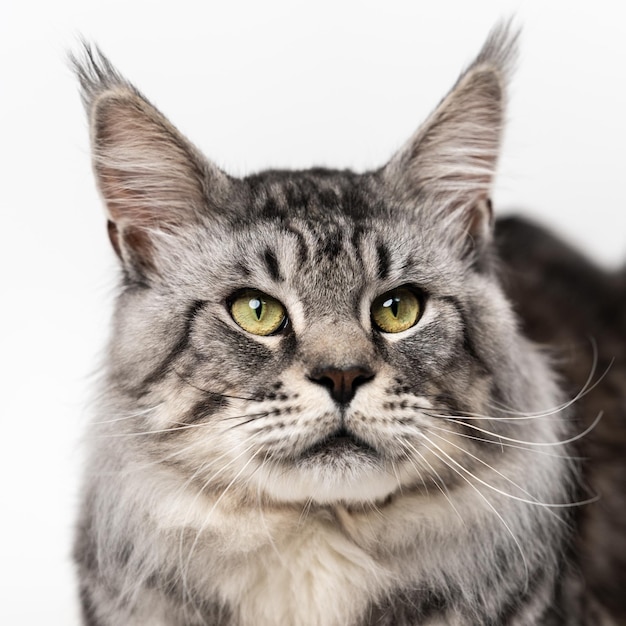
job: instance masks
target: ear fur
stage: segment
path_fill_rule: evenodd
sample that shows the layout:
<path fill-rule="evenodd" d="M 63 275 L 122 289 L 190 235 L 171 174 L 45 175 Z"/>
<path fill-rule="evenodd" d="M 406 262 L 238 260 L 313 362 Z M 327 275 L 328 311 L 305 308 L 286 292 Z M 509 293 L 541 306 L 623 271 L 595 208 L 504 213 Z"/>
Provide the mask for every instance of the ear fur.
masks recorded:
<path fill-rule="evenodd" d="M 207 205 L 227 192 L 231 182 L 228 176 L 205 159 L 201 154 L 145 97 L 123 78 L 99 50 L 84 44 L 82 57 L 72 59 L 81 84 L 83 100 L 90 122 L 93 163 L 98 185 L 106 206 L 109 219 L 109 234 L 113 247 L 127 268 L 144 276 L 155 268 L 151 239 L 157 231 L 173 232 L 187 224 L 199 221 L 207 212 Z"/>
<path fill-rule="evenodd" d="M 518 31 L 512 31 L 510 24 L 502 24 L 492 30 L 479 54 L 426 121 L 383 169 L 383 177 L 386 185 L 399 202 L 411 206 L 427 206 L 438 213 L 438 218 L 448 221 L 453 215 L 455 222 L 461 220 L 463 228 L 475 244 L 483 243 L 490 238 L 492 219 L 489 197 L 498 159 L 505 117 L 507 83 L 517 51 Z"/>

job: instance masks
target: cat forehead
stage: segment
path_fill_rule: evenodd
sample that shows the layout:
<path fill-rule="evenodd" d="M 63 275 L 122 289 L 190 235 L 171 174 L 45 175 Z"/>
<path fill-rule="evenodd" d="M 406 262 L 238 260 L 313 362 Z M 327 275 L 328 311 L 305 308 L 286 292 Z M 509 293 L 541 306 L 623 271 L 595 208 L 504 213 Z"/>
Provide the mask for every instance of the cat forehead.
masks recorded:
<path fill-rule="evenodd" d="M 386 278 L 393 264 L 408 267 L 420 256 L 430 254 L 430 246 L 417 224 L 412 224 L 401 216 L 384 218 L 376 217 L 354 219 L 335 212 L 322 218 L 296 216 L 278 219 L 265 218 L 254 221 L 236 224 L 233 228 L 229 253 L 239 261 L 247 259 L 251 265 L 262 263 L 270 266 L 280 263 L 290 265 L 292 270 L 304 271 L 308 273 L 330 275 L 336 267 L 346 268 L 353 267 L 365 276 Z M 268 272 L 273 275 L 277 273 L 274 268 Z"/>
<path fill-rule="evenodd" d="M 179 239 L 178 254 L 158 254 L 169 267 L 168 274 L 177 282 L 190 280 L 197 285 L 206 282 L 231 288 L 237 285 L 271 288 L 276 283 L 296 285 L 304 291 L 327 293 L 369 284 L 397 284 L 403 282 L 417 282 L 425 286 L 447 273 L 452 277 L 463 274 L 463 268 L 446 239 L 445 229 L 432 221 L 432 213 L 392 202 L 380 189 L 381 185 L 374 175 L 314 169 L 300 172 L 266 171 L 243 180 L 247 192 L 231 196 L 219 210 L 220 216 L 206 212 L 201 226 L 191 225 Z M 177 266 L 169 265 L 172 258 Z"/>
<path fill-rule="evenodd" d="M 348 171 L 342 171 L 319 168 L 313 168 L 308 170 L 294 171 L 270 170 L 248 177 L 243 181 L 248 191 L 245 199 L 249 215 L 256 219 L 265 217 L 283 219 L 287 217 L 301 217 L 307 219 L 327 219 L 331 216 L 341 215 L 347 218 L 357 220 L 380 213 L 383 208 L 380 180 L 372 174 L 358 174 Z"/>
<path fill-rule="evenodd" d="M 216 294 L 226 297 L 238 288 L 253 287 L 278 295 L 287 289 L 317 299 L 371 287 L 375 290 L 412 282 L 426 289 L 449 285 L 462 279 L 463 267 L 441 242 L 434 238 L 432 232 L 404 214 L 354 219 L 340 213 L 331 213 L 323 218 L 298 216 L 274 218 L 239 219 L 233 222 L 209 223 L 203 228 L 190 230 L 180 241 L 182 245 L 172 265 L 165 272 L 170 287 L 179 288 L 191 287 L 196 295 L 208 298 Z"/>

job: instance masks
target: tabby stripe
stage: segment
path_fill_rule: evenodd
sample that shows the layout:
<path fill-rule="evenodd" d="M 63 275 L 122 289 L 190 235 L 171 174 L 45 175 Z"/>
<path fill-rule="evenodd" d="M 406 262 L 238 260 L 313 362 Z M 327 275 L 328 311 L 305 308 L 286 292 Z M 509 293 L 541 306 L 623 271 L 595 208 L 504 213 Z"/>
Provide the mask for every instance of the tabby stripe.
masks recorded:
<path fill-rule="evenodd" d="M 273 250 L 267 248 L 264 253 L 263 259 L 265 263 L 268 272 L 270 276 L 274 281 L 279 282 L 284 280 L 284 276 L 282 275 L 277 257 Z"/>
<path fill-rule="evenodd" d="M 378 256 L 378 278 L 382 280 L 386 279 L 389 275 L 390 267 L 390 254 L 388 249 L 383 242 L 379 241 L 376 248 Z"/>
<path fill-rule="evenodd" d="M 139 397 L 146 394 L 150 386 L 162 380 L 168 373 L 173 363 L 177 358 L 188 346 L 191 332 L 195 318 L 199 311 L 206 305 L 206 301 L 201 300 L 197 300 L 190 305 L 184 315 L 184 327 L 178 337 L 176 342 L 168 354 L 159 366 L 141 382 L 140 388 Z"/>
<path fill-rule="evenodd" d="M 309 255 L 309 251 L 306 239 L 302 232 L 291 224 L 287 224 L 283 227 L 289 232 L 295 235 L 297 239 L 298 243 L 298 258 L 300 265 L 304 265 L 308 260 Z"/>
<path fill-rule="evenodd" d="M 367 231 L 362 225 L 355 224 L 353 230 L 351 238 L 351 242 L 352 246 L 359 256 L 360 258 L 361 252 L 360 248 L 361 242 L 363 237 Z"/>
<path fill-rule="evenodd" d="M 215 393 L 207 393 L 202 400 L 198 401 L 181 419 L 177 421 L 177 425 L 185 426 L 199 422 L 208 418 L 215 414 L 220 408 L 224 406 L 225 398 L 219 394 Z"/>
<path fill-rule="evenodd" d="M 95 611 L 95 606 L 88 588 L 83 584 L 80 589 L 80 600 L 83 626 L 101 626 L 101 623 L 98 618 Z"/>
<path fill-rule="evenodd" d="M 265 202 L 262 208 L 262 211 L 265 216 L 272 217 L 276 217 L 279 213 L 279 209 L 278 204 L 275 198 L 268 193 L 268 195 L 265 199 Z"/>
<path fill-rule="evenodd" d="M 185 584 L 177 570 L 164 571 L 159 569 L 149 576 L 146 581 L 146 587 L 157 591 L 182 608 L 188 606 L 190 590 Z M 203 619 L 203 623 L 212 626 L 234 626 L 231 609 L 228 605 L 212 596 L 202 599 L 196 591 L 194 598 L 194 610 L 199 612 Z"/>
<path fill-rule="evenodd" d="M 471 335 L 471 327 L 467 321 L 467 314 L 463 306 L 459 300 L 453 296 L 442 296 L 441 300 L 450 304 L 455 308 L 462 322 L 463 342 L 463 346 L 472 359 L 479 365 L 485 374 L 490 375 L 492 374 L 490 369 L 476 350 L 476 344 Z"/>
<path fill-rule="evenodd" d="M 236 267 L 237 269 L 243 276 L 248 277 L 252 274 L 251 273 L 250 269 L 241 261 L 236 263 Z"/>
<path fill-rule="evenodd" d="M 325 258 L 334 259 L 338 257 L 342 250 L 343 246 L 343 233 L 339 230 L 335 230 L 324 233 L 320 238 L 318 242 L 318 258 Z"/>
<path fill-rule="evenodd" d="M 427 618 L 443 613 L 447 606 L 453 605 L 458 592 L 451 590 L 447 592 L 433 589 L 408 591 L 400 589 L 386 598 L 384 602 L 371 605 L 364 620 L 358 621 L 358 626 L 412 626 L 420 623 Z"/>
<path fill-rule="evenodd" d="M 287 206 L 295 208 L 300 208 L 307 209 L 309 205 L 308 199 L 305 195 L 300 185 L 298 185 L 296 181 L 291 181 L 285 186 L 284 190 Z"/>
<path fill-rule="evenodd" d="M 332 189 L 320 189 L 317 194 L 319 203 L 322 208 L 328 210 L 337 210 L 340 205 L 340 201 L 338 195 L 336 191 Z"/>
<path fill-rule="evenodd" d="M 507 596 L 503 601 L 497 615 L 488 618 L 486 623 L 490 626 L 506 626 L 514 621 L 515 617 L 523 617 L 528 610 L 528 605 L 533 603 L 535 595 L 541 592 L 542 586 L 546 584 L 546 578 L 545 573 L 540 568 L 530 573 L 528 580 L 520 581 L 520 587 L 510 591 Z M 542 614 L 548 612 L 545 608 Z"/>

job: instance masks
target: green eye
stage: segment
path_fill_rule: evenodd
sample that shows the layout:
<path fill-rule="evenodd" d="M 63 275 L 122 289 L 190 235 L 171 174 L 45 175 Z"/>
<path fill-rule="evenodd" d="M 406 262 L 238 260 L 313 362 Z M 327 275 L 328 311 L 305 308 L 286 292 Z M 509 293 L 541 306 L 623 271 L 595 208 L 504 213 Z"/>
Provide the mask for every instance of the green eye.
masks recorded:
<path fill-rule="evenodd" d="M 404 331 L 416 324 L 421 314 L 421 306 L 420 301 L 416 294 L 410 289 L 406 287 L 400 287 L 387 292 L 377 297 L 374 301 L 371 308 L 372 319 L 375 326 L 381 331 L 388 333 L 396 333 Z"/>
<path fill-rule="evenodd" d="M 243 329 L 253 334 L 263 336 L 271 335 L 281 329 L 286 321 L 286 312 L 284 306 L 277 300 L 258 290 L 248 289 L 237 294 L 230 304 L 230 312 L 235 322 Z"/>

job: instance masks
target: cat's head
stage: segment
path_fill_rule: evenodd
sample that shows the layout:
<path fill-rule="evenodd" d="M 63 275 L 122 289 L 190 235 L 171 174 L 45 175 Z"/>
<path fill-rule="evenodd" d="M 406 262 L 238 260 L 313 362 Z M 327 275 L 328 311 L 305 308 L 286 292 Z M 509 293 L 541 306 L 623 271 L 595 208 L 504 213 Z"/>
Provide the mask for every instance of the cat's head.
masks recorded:
<path fill-rule="evenodd" d="M 506 76 L 515 47 L 515 36 L 504 27 L 493 32 L 478 56 L 419 130 L 382 169 L 362 174 L 332 170 L 267 171 L 241 179 L 232 178 L 209 161 L 97 52 L 87 50 L 78 68 L 90 121 L 95 172 L 108 214 L 109 237 L 123 267 L 123 288 L 116 313 L 109 380 L 110 392 L 120 417 L 114 422 L 127 451 L 180 471 L 184 480 L 210 492 L 229 489 L 277 501 L 376 502 L 400 490 L 462 481 L 454 462 L 472 466 L 477 447 L 483 446 L 482 459 L 503 450 L 467 427 L 462 416 L 491 415 L 504 405 L 529 410 L 546 398 L 528 397 L 533 378 L 511 314 L 493 274 L 489 193 L 496 168 L 504 118 Z M 490 428 L 510 433 L 511 423 Z"/>

